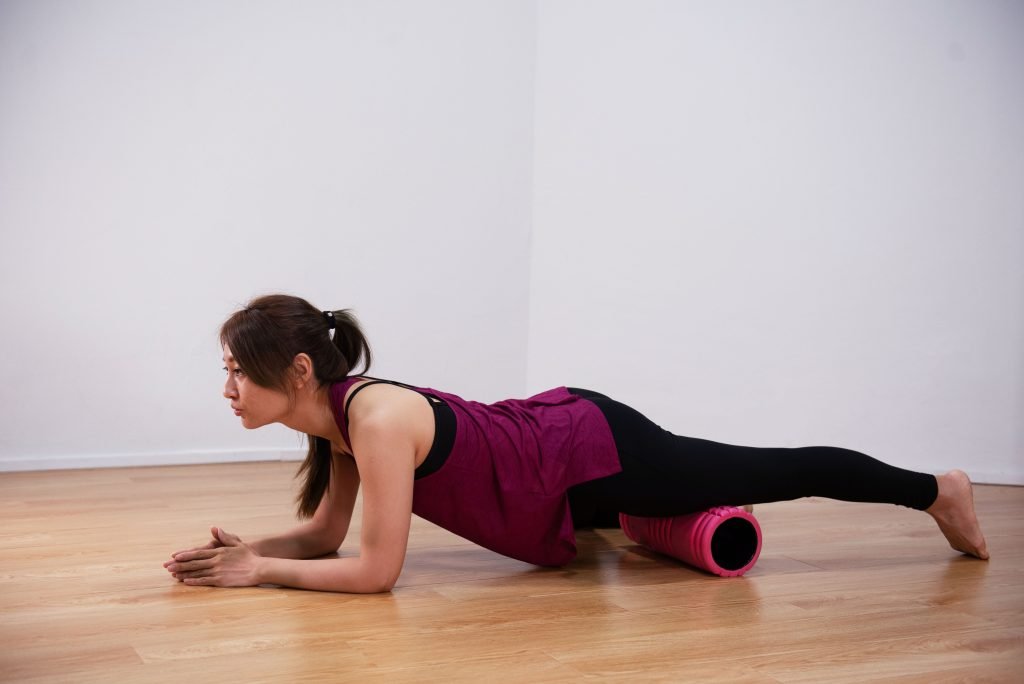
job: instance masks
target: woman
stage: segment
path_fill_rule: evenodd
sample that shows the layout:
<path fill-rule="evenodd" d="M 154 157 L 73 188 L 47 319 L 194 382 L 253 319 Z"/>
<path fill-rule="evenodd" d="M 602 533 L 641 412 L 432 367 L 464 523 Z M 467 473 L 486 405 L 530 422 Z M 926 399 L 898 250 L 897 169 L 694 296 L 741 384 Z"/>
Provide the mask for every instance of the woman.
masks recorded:
<path fill-rule="evenodd" d="M 641 516 L 672 516 L 737 502 L 757 503 L 811 496 L 902 505 L 929 512 L 953 548 L 985 560 L 989 554 L 975 514 L 970 481 L 961 470 L 935 476 L 895 468 L 858 452 L 831 447 L 777 449 L 734 446 L 671 434 L 627 406 L 593 391 L 560 387 L 526 399 L 481 404 L 447 393 L 351 373 L 359 362 L 369 371 L 371 350 L 355 319 L 346 310 L 322 312 L 298 297 L 273 295 L 258 298 L 226 320 L 220 332 L 227 378 L 223 394 L 246 429 L 278 422 L 309 435 L 309 451 L 298 473 L 306 475 L 298 501 L 299 517 L 308 521 L 284 534 L 249 543 L 215 526 L 208 545 L 175 553 L 164 566 L 177 579 L 191 585 L 244 586 L 267 583 L 318 590 L 367 593 L 391 591 L 403 567 L 412 512 L 496 552 L 539 565 L 562 566 L 576 555 L 574 528 L 585 526 L 615 526 L 618 512 Z M 359 556 L 311 560 L 335 552 L 346 538 L 359 485 L 364 489 Z"/>

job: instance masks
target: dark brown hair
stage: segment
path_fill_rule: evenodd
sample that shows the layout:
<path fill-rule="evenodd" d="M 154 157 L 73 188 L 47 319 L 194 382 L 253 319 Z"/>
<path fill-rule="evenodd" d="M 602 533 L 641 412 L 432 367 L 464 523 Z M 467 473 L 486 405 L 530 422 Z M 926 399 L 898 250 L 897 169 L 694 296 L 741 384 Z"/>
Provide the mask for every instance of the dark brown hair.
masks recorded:
<path fill-rule="evenodd" d="M 290 382 L 294 359 L 301 352 L 311 357 L 315 378 L 322 388 L 346 378 L 360 361 L 364 361 L 363 373 L 368 371 L 372 362 L 370 347 L 354 315 L 347 309 L 332 311 L 336 326 L 332 337 L 326 314 L 299 297 L 276 294 L 256 298 L 227 319 L 220 329 L 220 342 L 229 348 L 237 364 L 255 385 L 285 392 L 291 396 L 293 390 Z M 307 434 L 308 452 L 295 477 L 305 476 L 302 489 L 297 498 L 299 518 L 308 518 L 313 515 L 329 486 L 332 467 L 330 442 L 322 437 Z"/>

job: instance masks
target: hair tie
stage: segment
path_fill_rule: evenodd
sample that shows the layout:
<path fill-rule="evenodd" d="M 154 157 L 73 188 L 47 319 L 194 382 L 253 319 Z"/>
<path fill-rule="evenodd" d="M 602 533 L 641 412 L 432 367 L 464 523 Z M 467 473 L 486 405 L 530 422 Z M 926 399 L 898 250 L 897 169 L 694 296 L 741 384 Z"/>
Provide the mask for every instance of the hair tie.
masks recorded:
<path fill-rule="evenodd" d="M 333 311 L 324 311 L 323 314 L 329 330 L 334 330 L 336 327 L 336 323 L 335 316 Z"/>

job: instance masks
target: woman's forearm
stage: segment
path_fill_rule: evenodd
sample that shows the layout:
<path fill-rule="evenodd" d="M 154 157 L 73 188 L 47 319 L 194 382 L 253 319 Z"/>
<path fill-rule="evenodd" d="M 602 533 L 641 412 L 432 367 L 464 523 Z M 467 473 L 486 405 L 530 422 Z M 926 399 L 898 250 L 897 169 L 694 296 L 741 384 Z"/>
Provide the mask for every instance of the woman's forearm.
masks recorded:
<path fill-rule="evenodd" d="M 260 556 L 284 559 L 305 559 L 314 558 L 337 550 L 337 546 L 329 549 L 330 544 L 321 528 L 311 523 L 305 523 L 282 534 L 252 542 L 250 545 Z"/>
<path fill-rule="evenodd" d="M 362 558 L 357 557 L 317 560 L 299 560 L 264 557 L 257 561 L 257 576 L 260 584 L 276 584 L 291 587 L 313 590 L 354 593 L 377 593 L 390 591 L 397 579 L 397 575 L 390 577 L 378 572 Z"/>

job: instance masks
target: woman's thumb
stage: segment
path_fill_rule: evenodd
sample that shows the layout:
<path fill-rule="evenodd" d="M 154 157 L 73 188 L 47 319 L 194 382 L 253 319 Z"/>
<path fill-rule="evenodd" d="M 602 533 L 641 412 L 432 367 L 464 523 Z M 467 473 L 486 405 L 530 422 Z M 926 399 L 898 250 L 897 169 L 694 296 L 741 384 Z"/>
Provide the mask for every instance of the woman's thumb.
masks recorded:
<path fill-rule="evenodd" d="M 226 546 L 233 546 L 237 545 L 241 542 L 238 537 L 227 532 L 217 527 L 213 527 L 211 530 L 220 543 Z"/>

